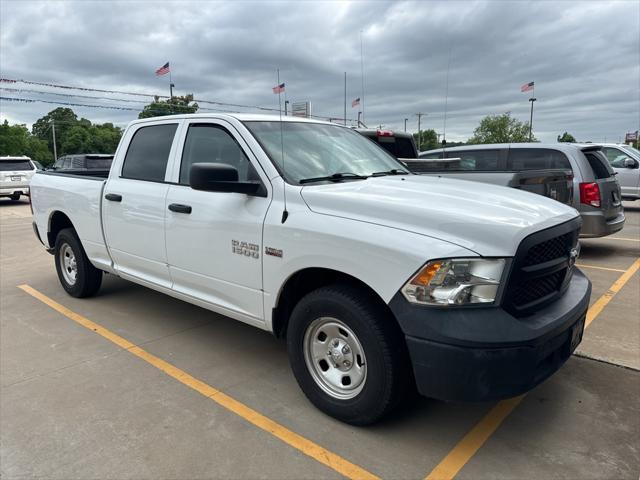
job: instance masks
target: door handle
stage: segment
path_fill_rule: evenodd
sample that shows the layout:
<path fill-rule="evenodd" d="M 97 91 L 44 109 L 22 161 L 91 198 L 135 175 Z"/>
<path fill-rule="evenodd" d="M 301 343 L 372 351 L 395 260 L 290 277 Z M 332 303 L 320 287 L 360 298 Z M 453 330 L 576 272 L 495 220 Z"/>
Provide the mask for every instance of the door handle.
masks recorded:
<path fill-rule="evenodd" d="M 178 204 L 173 203 L 168 206 L 169 210 L 177 213 L 181 213 L 190 214 L 192 211 L 192 207 L 188 205 Z"/>
<path fill-rule="evenodd" d="M 122 195 L 110 193 L 109 193 L 105 195 L 105 199 L 110 201 L 121 202 L 122 200 Z"/>

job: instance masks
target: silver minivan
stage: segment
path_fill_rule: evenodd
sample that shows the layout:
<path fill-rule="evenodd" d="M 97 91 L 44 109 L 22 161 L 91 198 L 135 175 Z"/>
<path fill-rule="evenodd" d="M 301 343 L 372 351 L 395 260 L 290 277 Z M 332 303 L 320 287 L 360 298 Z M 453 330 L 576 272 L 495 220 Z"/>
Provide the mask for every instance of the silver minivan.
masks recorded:
<path fill-rule="evenodd" d="M 640 200 L 640 152 L 629 145 L 622 144 L 598 143 L 609 162 L 614 171 L 617 173 L 617 177 L 621 186 L 622 198 L 625 200 Z"/>
<path fill-rule="evenodd" d="M 419 158 L 428 159 L 456 158 L 460 160 L 448 166 L 446 170 L 437 172 L 438 175 L 488 183 L 508 185 L 514 173 L 536 170 L 557 169 L 572 171 L 573 176 L 573 205 L 581 214 L 583 221 L 580 237 L 600 237 L 612 234 L 622 229 L 625 221 L 621 200 L 622 196 L 620 185 L 600 146 L 596 145 L 580 145 L 565 143 L 544 144 L 540 143 L 519 143 L 517 144 L 492 144 L 472 145 L 433 150 L 420 153 Z"/>

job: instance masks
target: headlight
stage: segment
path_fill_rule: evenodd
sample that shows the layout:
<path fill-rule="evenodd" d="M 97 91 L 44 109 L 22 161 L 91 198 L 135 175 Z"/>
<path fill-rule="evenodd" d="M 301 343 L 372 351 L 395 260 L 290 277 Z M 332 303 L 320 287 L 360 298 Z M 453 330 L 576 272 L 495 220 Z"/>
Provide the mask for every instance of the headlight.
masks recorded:
<path fill-rule="evenodd" d="M 447 259 L 430 261 L 403 287 L 402 292 L 407 300 L 413 303 L 433 305 L 444 305 L 488 304 L 495 301 L 505 263 L 505 259 Z"/>

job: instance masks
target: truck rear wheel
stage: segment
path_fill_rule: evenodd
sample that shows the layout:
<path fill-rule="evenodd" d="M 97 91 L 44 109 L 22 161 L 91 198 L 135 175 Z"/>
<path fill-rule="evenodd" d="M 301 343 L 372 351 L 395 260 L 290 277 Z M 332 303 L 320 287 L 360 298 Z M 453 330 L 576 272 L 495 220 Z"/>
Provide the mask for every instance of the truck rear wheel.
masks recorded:
<path fill-rule="evenodd" d="M 287 344 L 291 368 L 302 390 L 312 403 L 323 412 L 340 420 L 355 425 L 365 425 L 374 423 L 394 408 L 407 390 L 411 377 L 411 369 L 405 344 L 401 333 L 395 322 L 365 289 L 347 285 L 335 285 L 321 288 L 308 294 L 297 304 L 292 313 L 287 331 Z"/>
<path fill-rule="evenodd" d="M 56 268 L 60 283 L 67 293 L 74 297 L 82 298 L 94 295 L 99 290 L 102 280 L 102 271 L 94 267 L 89 260 L 75 232 L 72 228 L 66 228 L 59 232 L 56 239 L 54 256 Z"/>
<path fill-rule="evenodd" d="M 13 194 L 9 196 L 12 201 L 18 201 L 20 199 L 21 195 L 22 194 Z"/>

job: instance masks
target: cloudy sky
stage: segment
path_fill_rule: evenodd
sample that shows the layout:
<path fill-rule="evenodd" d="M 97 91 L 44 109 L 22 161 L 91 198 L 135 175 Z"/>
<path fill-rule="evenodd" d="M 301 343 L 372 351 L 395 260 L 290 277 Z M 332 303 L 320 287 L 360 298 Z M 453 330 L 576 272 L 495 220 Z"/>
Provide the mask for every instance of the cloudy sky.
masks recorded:
<path fill-rule="evenodd" d="M 310 101 L 315 116 L 343 117 L 344 71 L 347 75 L 348 118 L 357 118 L 357 108 L 351 109 L 350 100 L 361 96 L 361 40 L 364 54 L 364 121 L 369 125 L 402 130 L 407 117 L 409 130 L 417 130 L 417 112 L 425 112 L 421 126 L 443 133 L 448 63 L 450 67 L 446 131 L 448 141 L 467 140 L 483 116 L 509 111 L 520 120 L 529 121 L 529 93 L 520 93 L 520 85 L 535 80 L 534 134 L 543 141 L 552 141 L 566 129 L 579 140 L 619 141 L 626 132 L 640 129 L 640 3 L 636 0 L 613 2 L 505 1 L 333 2 L 166 2 L 60 1 L 42 2 L 0 0 L 0 69 L 2 78 L 129 92 L 168 94 L 168 77 L 155 77 L 154 70 L 170 60 L 176 94 L 193 93 L 197 99 L 278 108 L 277 97 L 271 93 L 278 67 L 290 101 Z M 141 109 L 141 97 L 2 82 L 1 97 Z M 0 118 L 29 125 L 56 106 L 50 103 L 0 100 Z M 109 121 L 122 125 L 137 117 L 136 111 L 72 106 L 78 115 L 97 122 Z M 200 105 L 209 108 L 226 108 L 208 104 Z M 252 109 L 227 107 L 241 112 Z"/>

